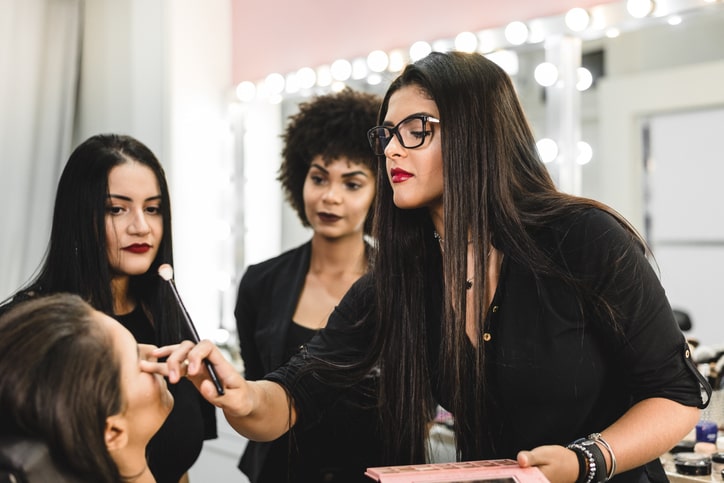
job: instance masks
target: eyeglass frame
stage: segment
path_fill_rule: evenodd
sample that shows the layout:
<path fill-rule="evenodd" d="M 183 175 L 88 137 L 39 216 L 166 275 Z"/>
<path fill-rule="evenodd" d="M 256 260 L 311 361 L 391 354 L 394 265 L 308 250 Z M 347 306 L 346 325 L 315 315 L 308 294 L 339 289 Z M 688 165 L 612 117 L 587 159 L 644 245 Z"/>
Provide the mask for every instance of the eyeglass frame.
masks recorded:
<path fill-rule="evenodd" d="M 369 129 L 367 133 L 368 141 L 373 152 L 377 156 L 385 156 L 384 151 L 393 137 L 390 136 L 389 140 L 382 150 L 382 153 L 375 152 L 375 146 L 379 141 L 379 137 L 376 137 L 374 142 L 372 138 L 372 135 L 376 130 L 383 129 L 389 130 L 390 134 L 395 136 L 403 148 L 410 149 L 415 149 L 423 145 L 427 136 L 427 131 L 426 126 L 429 121 L 429 123 L 440 124 L 440 120 L 432 116 L 424 114 L 413 114 L 403 119 L 393 127 L 381 125 L 375 126 Z M 420 119 L 422 122 L 422 135 L 419 144 L 412 146 L 407 146 L 398 130 L 399 126 L 412 119 Z"/>

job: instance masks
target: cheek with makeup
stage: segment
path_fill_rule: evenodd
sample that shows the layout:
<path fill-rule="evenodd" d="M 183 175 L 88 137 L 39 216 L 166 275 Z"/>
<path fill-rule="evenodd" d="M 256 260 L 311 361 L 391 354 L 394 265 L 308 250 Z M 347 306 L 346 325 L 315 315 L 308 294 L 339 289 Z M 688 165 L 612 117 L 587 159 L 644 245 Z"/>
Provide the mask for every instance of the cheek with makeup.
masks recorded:
<path fill-rule="evenodd" d="M 114 167 L 110 172 L 108 180 L 109 194 L 106 204 L 105 227 L 108 259 L 112 272 L 117 275 L 129 276 L 142 274 L 147 272 L 156 256 L 163 237 L 163 209 L 159 185 L 154 173 L 148 166 L 131 161 Z"/>
<path fill-rule="evenodd" d="M 432 212 L 442 212 L 443 184 L 443 164 L 440 126 L 445 122 L 442 118 L 439 122 L 427 125 L 427 132 L 422 144 L 413 148 L 405 148 L 396 137 L 391 139 L 385 150 L 387 175 L 393 190 L 393 201 L 398 208 L 407 209 L 426 208 Z M 405 86 L 391 94 L 385 118 L 385 125 L 396 125 L 408 118 L 419 115 L 440 118 L 436 103 L 416 86 Z"/>

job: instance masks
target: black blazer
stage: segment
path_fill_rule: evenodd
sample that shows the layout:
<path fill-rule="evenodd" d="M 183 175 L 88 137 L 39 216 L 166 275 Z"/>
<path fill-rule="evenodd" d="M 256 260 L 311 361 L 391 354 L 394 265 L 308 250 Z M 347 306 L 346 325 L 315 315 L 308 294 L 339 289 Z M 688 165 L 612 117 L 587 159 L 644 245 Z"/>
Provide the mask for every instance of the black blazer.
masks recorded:
<path fill-rule="evenodd" d="M 309 268 L 311 253 L 311 241 L 276 257 L 248 267 L 240 281 L 235 314 L 246 379 L 258 381 L 284 363 L 288 332 Z M 379 466 L 381 461 L 377 455 L 380 451 L 376 410 L 354 407 L 354 398 L 338 402 L 318 426 L 295 432 L 292 442 L 296 459 L 292 458 L 289 481 L 312 483 L 325 481 L 350 483 L 370 481 L 364 476 L 364 469 L 369 466 Z M 289 451 L 289 437 L 286 435 L 274 442 L 264 443 L 249 441 L 238 467 L 247 475 L 252 483 L 271 481 L 282 483 L 287 481 L 287 470 L 290 466 Z M 268 470 L 277 470 L 277 475 L 270 477 Z M 265 474 L 264 479 L 260 478 L 263 469 Z"/>
<path fill-rule="evenodd" d="M 249 380 L 258 380 L 282 364 L 286 345 L 286 335 L 300 296 L 309 267 L 311 252 L 311 241 L 276 257 L 248 267 L 240 282 L 235 309 L 236 324 L 240 343 L 241 354 L 244 361 L 245 378 Z"/>

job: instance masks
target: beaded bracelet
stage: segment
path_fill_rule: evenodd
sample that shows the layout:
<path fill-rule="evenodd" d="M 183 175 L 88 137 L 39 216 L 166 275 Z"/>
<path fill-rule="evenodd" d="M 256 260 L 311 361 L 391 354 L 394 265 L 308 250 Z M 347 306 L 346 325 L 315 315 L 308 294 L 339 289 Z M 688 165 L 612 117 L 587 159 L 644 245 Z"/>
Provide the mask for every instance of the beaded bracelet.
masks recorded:
<path fill-rule="evenodd" d="M 599 470 L 593 479 L 593 483 L 603 483 L 607 480 L 606 467 L 606 462 L 601 447 L 598 446 L 595 441 L 591 439 L 582 438 L 573 442 L 573 444 L 578 444 L 589 450 L 597 468 Z"/>
<path fill-rule="evenodd" d="M 577 456 L 579 464 L 579 474 L 576 483 L 592 483 L 597 471 L 597 464 L 591 451 L 586 447 L 576 442 L 568 444 L 567 448 L 575 452 Z"/>
<path fill-rule="evenodd" d="M 607 476 L 606 480 L 610 480 L 614 476 L 616 469 L 616 458 L 612 448 L 606 440 L 602 436 L 600 433 L 593 433 L 588 436 L 588 439 L 599 442 L 603 445 L 608 452 L 610 457 L 611 463 L 610 471 Z"/>

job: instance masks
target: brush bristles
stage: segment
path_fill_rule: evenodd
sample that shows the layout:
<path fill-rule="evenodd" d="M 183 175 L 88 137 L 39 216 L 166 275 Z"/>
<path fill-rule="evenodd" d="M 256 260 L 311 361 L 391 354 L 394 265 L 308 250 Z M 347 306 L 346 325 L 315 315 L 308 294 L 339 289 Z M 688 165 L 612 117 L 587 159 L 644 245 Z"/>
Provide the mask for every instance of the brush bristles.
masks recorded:
<path fill-rule="evenodd" d="M 158 269 L 158 273 L 164 280 L 169 281 L 173 278 L 173 269 L 171 265 L 167 264 L 162 264 Z"/>

